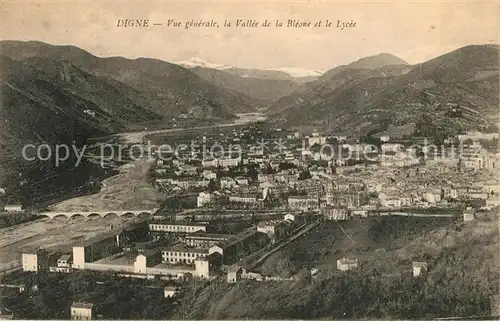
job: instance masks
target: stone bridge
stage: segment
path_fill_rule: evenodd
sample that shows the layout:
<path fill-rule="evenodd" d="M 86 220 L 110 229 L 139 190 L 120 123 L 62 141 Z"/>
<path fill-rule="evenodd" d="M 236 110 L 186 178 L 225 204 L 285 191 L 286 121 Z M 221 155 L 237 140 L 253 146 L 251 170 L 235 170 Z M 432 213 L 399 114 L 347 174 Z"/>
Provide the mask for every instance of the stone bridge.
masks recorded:
<path fill-rule="evenodd" d="M 50 211 L 40 212 L 36 215 L 40 216 L 44 216 L 52 219 L 56 217 L 65 217 L 69 218 L 84 217 L 137 217 L 148 217 L 153 215 L 157 211 L 156 207 L 155 209 L 141 210 L 117 210 L 95 211 L 74 211 L 76 212 L 65 211 L 60 212 Z"/>

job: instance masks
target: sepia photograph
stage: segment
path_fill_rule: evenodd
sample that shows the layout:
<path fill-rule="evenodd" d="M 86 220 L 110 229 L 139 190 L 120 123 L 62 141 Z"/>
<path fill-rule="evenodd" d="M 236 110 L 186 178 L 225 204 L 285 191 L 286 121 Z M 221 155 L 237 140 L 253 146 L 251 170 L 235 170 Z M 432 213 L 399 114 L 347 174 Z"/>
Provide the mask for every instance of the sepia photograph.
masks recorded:
<path fill-rule="evenodd" d="M 180 1 L 2 0 L 0 4 L 0 320 L 383 320 L 500 320 L 500 1 L 294 1 L 192 0 Z"/>

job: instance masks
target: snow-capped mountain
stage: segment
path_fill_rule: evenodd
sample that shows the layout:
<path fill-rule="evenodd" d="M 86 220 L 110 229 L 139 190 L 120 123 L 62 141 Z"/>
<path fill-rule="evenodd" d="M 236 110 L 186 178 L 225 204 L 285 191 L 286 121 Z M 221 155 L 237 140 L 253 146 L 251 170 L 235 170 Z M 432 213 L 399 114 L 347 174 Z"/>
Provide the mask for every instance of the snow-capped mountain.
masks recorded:
<path fill-rule="evenodd" d="M 228 65 L 216 64 L 207 62 L 204 60 L 198 57 L 194 57 L 186 61 L 183 61 L 175 62 L 175 64 L 180 65 L 186 68 L 193 68 L 198 67 L 216 69 L 220 70 L 233 68 L 232 66 Z"/>
<path fill-rule="evenodd" d="M 199 57 L 194 57 L 186 61 L 180 61 L 175 63 L 186 68 L 195 68 L 197 67 L 214 69 L 219 70 L 234 71 L 232 72 L 238 71 L 238 75 L 244 78 L 251 77 L 255 77 L 259 78 L 261 75 L 261 73 L 270 72 L 274 72 L 283 73 L 287 76 L 293 78 L 318 77 L 322 75 L 324 71 L 306 69 L 291 67 L 287 67 L 268 69 L 259 70 L 255 69 L 246 69 L 242 68 L 234 67 L 230 65 L 219 64 L 207 62 Z"/>
<path fill-rule="evenodd" d="M 284 67 L 282 68 L 273 69 L 271 70 L 281 71 L 286 73 L 295 78 L 308 77 L 317 77 L 321 76 L 324 72 L 323 71 L 306 69 L 290 67 Z"/>

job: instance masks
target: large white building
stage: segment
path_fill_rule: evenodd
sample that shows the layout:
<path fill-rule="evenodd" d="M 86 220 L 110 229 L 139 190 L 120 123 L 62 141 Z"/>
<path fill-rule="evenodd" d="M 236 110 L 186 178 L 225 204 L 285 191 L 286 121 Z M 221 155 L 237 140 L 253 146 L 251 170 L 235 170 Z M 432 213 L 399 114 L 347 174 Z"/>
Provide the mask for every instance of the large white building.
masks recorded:
<path fill-rule="evenodd" d="M 177 233 L 192 233 L 200 231 L 207 232 L 207 224 L 199 223 L 180 223 L 176 222 L 166 221 L 158 220 L 160 221 L 150 221 L 149 226 L 150 231 L 156 232 Z"/>
<path fill-rule="evenodd" d="M 203 207 L 207 206 L 212 205 L 214 204 L 215 198 L 214 194 L 210 193 L 202 192 L 200 192 L 197 198 L 197 207 Z"/>
<path fill-rule="evenodd" d="M 164 263 L 177 264 L 175 263 L 191 264 L 195 263 L 196 259 L 206 257 L 209 253 L 208 248 L 200 248 L 188 247 L 181 244 L 172 247 L 162 248 L 162 262 Z"/>
<path fill-rule="evenodd" d="M 71 320 L 92 320 L 93 318 L 93 303 L 88 303 L 76 302 L 72 304 L 71 309 Z"/>
<path fill-rule="evenodd" d="M 48 255 L 46 251 L 37 249 L 38 250 L 24 250 L 22 253 L 22 265 L 23 271 L 37 272 L 43 269 L 48 268 Z"/>

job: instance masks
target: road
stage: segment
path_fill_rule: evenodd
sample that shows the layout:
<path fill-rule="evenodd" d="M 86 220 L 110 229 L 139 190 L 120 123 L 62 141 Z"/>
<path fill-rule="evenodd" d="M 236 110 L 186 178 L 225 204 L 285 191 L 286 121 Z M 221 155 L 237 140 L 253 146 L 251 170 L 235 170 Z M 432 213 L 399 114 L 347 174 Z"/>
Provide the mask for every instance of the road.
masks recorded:
<path fill-rule="evenodd" d="M 249 269 L 253 269 L 254 268 L 260 264 L 271 255 L 282 248 L 295 240 L 308 232 L 319 225 L 319 224 L 324 221 L 319 221 L 312 223 L 307 226 L 291 236 L 285 241 L 269 251 L 262 256 L 254 262 L 253 262 L 249 268 Z"/>

